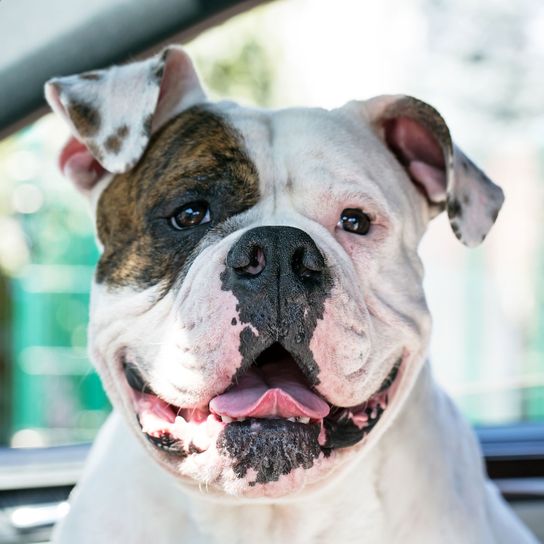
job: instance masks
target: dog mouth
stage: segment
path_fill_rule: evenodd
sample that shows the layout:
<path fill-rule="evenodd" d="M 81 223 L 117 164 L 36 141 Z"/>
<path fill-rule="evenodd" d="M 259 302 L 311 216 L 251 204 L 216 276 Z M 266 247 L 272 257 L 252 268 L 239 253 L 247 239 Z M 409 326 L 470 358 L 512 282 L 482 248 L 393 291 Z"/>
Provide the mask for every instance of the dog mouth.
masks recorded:
<path fill-rule="evenodd" d="M 237 377 L 227 390 L 211 399 L 208 405 L 203 407 L 180 407 L 167 402 L 152 390 L 137 366 L 127 360 L 123 361 L 124 374 L 131 391 L 132 403 L 142 431 L 146 437 L 156 448 L 174 456 L 184 457 L 201 453 L 227 440 L 244 441 L 244 437 L 261 444 L 267 435 L 276 437 L 282 433 L 302 442 L 316 454 L 316 448 L 328 457 L 333 449 L 350 447 L 359 442 L 374 429 L 386 411 L 397 388 L 401 367 L 402 357 L 395 363 L 377 391 L 359 405 L 348 407 L 335 406 L 325 400 L 310 384 L 290 353 L 276 342 L 260 354 L 250 368 Z"/>

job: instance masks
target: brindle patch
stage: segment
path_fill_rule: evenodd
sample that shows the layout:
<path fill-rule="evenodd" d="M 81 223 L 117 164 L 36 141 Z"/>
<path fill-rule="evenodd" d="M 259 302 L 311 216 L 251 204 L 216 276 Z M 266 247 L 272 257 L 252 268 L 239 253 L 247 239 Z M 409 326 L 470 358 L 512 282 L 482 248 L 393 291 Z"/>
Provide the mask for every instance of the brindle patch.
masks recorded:
<path fill-rule="evenodd" d="M 108 137 L 104 143 L 104 148 L 109 152 L 113 154 L 118 154 L 122 148 L 123 142 L 129 132 L 128 126 L 126 124 L 119 127 L 115 133 Z"/>
<path fill-rule="evenodd" d="M 116 286 L 130 285 L 143 289 L 163 281 L 171 286 L 201 239 L 208 233 L 214 232 L 227 219 L 254 205 L 259 198 L 257 170 L 243 149 L 242 137 L 217 113 L 207 107 L 195 106 L 178 115 L 153 136 L 144 155 L 133 170 L 116 176 L 102 194 L 97 207 L 97 232 L 104 249 L 97 268 L 96 278 L 98 282 Z M 208 201 L 212 219 L 211 223 L 181 231 L 175 230 L 169 225 L 169 217 L 182 206 L 193 201 Z"/>
<path fill-rule="evenodd" d="M 124 124 L 117 128 L 117 130 L 116 133 L 119 138 L 123 139 L 127 137 L 129 133 L 129 127 L 125 124 Z"/>
<path fill-rule="evenodd" d="M 150 114 L 145 117 L 142 128 L 142 132 L 145 137 L 149 137 L 151 135 L 151 131 L 153 118 L 153 114 Z"/>
<path fill-rule="evenodd" d="M 112 135 L 108 137 L 104 143 L 104 148 L 109 152 L 113 154 L 118 154 L 121 148 L 121 141 L 116 135 Z"/>
<path fill-rule="evenodd" d="M 463 212 L 462 206 L 458 200 L 454 198 L 450 198 L 447 202 L 447 212 L 449 219 L 462 218 Z"/>
<path fill-rule="evenodd" d="M 90 137 L 96 134 L 100 130 L 101 119 L 98 110 L 90 104 L 82 101 L 75 101 L 68 104 L 67 111 L 68 115 L 81 136 Z"/>

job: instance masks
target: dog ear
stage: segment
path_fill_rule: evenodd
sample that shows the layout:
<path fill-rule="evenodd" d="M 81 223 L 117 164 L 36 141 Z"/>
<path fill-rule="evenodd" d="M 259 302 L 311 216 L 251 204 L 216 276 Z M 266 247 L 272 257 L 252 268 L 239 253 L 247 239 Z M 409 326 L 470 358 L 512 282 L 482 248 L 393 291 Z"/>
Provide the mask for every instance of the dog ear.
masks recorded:
<path fill-rule="evenodd" d="M 471 161 L 467 158 L 453 142 L 448 127 L 439 113 L 430 105 L 412 97 L 402 96 L 379 96 L 363 102 L 367 118 L 381 139 L 405 169 L 412 180 L 425 195 L 434 211 L 438 212 L 446 208 L 452 229 L 459 240 L 469 247 L 475 246 L 482 242 L 494 223 L 504 200 L 503 192 Z"/>
<path fill-rule="evenodd" d="M 89 191 L 105 173 L 122 173 L 131 169 L 142 156 L 152 134 L 173 117 L 185 109 L 197 103 L 205 101 L 205 96 L 190 58 L 180 47 L 171 46 L 152 58 L 139 62 L 81 74 L 52 79 L 45 84 L 45 96 L 51 108 L 67 122 L 73 134 L 60 155 L 61 170 L 83 191 Z"/>

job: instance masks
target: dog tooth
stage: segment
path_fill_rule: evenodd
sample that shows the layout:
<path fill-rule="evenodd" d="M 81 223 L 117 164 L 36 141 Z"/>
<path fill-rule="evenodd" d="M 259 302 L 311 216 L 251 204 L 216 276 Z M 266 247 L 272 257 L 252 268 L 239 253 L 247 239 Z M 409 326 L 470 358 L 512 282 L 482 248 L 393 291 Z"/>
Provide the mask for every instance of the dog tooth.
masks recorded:
<path fill-rule="evenodd" d="M 296 421 L 295 417 L 290 417 L 286 419 L 289 421 L 294 422 Z"/>
<path fill-rule="evenodd" d="M 222 414 L 221 419 L 224 423 L 230 423 L 234 420 L 230 417 Z"/>
<path fill-rule="evenodd" d="M 240 417 L 242 418 L 237 418 L 236 421 L 242 422 L 246 420 L 246 417 Z"/>
<path fill-rule="evenodd" d="M 302 423 L 307 424 L 310 422 L 310 417 L 300 417 L 299 416 L 298 421 Z"/>

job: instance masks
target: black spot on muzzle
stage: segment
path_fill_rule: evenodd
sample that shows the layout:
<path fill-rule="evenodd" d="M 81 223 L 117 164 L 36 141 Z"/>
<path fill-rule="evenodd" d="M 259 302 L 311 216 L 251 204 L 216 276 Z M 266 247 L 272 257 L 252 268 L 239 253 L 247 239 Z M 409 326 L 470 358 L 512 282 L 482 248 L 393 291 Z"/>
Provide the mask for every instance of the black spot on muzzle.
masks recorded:
<path fill-rule="evenodd" d="M 239 301 L 237 307 L 241 323 L 252 325 L 243 329 L 240 336 L 240 350 L 243 360 L 239 373 L 243 373 L 265 349 L 275 342 L 279 342 L 293 357 L 313 386 L 319 383 L 318 369 L 309 345 L 318 320 L 323 317 L 325 300 L 330 296 L 332 284 L 331 274 L 324 258 L 311 237 L 301 229 L 281 226 L 266 226 L 252 229 L 244 233 L 233 246 L 227 255 L 226 268 L 221 276 L 223 290 L 231 291 Z"/>
<path fill-rule="evenodd" d="M 234 460 L 233 470 L 240 479 L 247 475 L 248 470 L 253 469 L 256 473 L 255 481 L 250 482 L 251 487 L 257 483 L 263 484 L 279 480 L 280 476 L 289 474 L 293 470 L 300 467 L 307 469 L 312 467 L 315 459 L 320 455 L 321 449 L 318 443 L 319 425 L 307 425 L 280 419 L 271 419 L 265 420 L 249 419 L 243 422 L 235 422 L 227 425 L 219 437 L 217 443 L 218 449 L 226 454 Z"/>

